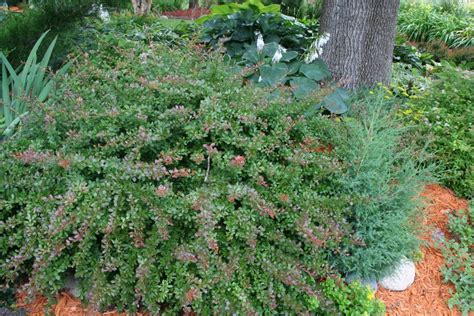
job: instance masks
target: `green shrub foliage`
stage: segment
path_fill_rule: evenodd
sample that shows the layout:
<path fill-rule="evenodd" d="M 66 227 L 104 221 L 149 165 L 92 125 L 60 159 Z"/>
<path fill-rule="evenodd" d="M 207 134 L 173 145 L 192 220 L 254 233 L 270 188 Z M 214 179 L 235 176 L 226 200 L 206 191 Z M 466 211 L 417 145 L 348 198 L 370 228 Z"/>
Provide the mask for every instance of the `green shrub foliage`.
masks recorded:
<path fill-rule="evenodd" d="M 82 299 L 95 307 L 106 309 L 112 306 L 131 312 L 139 310 L 172 314 L 192 310 L 200 314 L 312 312 L 318 314 L 351 314 L 346 310 L 380 311 L 379 303 L 373 301 L 366 290 L 349 289 L 322 281 L 350 270 L 365 274 L 383 271 L 401 255 L 409 256 L 414 249 L 413 235 L 409 239 L 408 221 L 415 192 L 412 185 L 418 181 L 411 164 L 395 145 L 396 137 L 382 131 L 384 126 L 369 127 L 356 117 L 340 121 L 316 114 L 304 116 L 311 104 L 294 102 L 287 96 L 269 101 L 264 90 L 242 85 L 229 71 L 218 55 L 197 52 L 196 47 L 173 49 L 157 44 L 110 36 L 99 37 L 98 50 L 79 57 L 55 95 L 31 113 L 26 128 L 0 145 L 0 282 L 6 287 L 26 282 L 24 288 L 33 293 L 37 291 L 52 296 L 63 287 L 65 277 L 71 273 L 79 280 Z M 370 121 L 382 118 L 370 115 Z"/>
<path fill-rule="evenodd" d="M 45 41 L 50 43 L 57 35 L 58 41 L 52 63 L 54 68 L 58 68 L 64 61 L 69 53 L 78 45 L 83 45 L 88 40 L 88 36 L 82 36 L 84 32 L 87 32 L 87 23 L 81 23 L 89 15 L 97 16 L 97 7 L 93 7 L 98 4 L 109 5 L 115 7 L 123 7 L 124 0 L 83 0 L 79 1 L 75 0 L 39 0 L 30 2 L 34 5 L 34 9 L 30 9 L 25 4 L 25 11 L 21 14 L 8 14 L 5 19 L 0 18 L 0 51 L 7 56 L 12 64 L 16 67 L 25 62 L 36 41 L 44 32 L 50 31 Z M 41 49 L 38 53 L 42 54 L 46 51 Z"/>

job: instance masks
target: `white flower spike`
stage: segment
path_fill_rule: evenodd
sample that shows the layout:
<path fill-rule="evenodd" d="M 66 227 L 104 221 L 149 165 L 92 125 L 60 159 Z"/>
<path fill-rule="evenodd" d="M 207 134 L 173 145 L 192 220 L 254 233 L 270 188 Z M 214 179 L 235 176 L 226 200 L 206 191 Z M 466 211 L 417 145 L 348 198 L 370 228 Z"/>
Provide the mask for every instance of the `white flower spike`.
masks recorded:
<path fill-rule="evenodd" d="M 102 4 L 100 4 L 99 9 L 99 17 L 103 22 L 108 23 L 110 22 L 110 15 L 107 9 L 104 8 Z"/>
<path fill-rule="evenodd" d="M 329 33 L 325 33 L 322 35 L 313 42 L 310 47 L 307 55 L 305 58 L 305 63 L 309 64 L 310 63 L 321 56 L 323 52 L 323 46 L 328 42 L 330 38 L 330 34 Z"/>
<path fill-rule="evenodd" d="M 256 32 L 257 37 L 257 41 L 256 46 L 257 44 L 257 52 L 260 53 L 263 51 L 265 45 L 262 34 L 260 32 Z"/>
<path fill-rule="evenodd" d="M 286 52 L 286 49 L 283 47 L 279 45 L 278 48 L 275 53 L 272 59 L 272 63 L 274 64 L 279 62 L 283 56 L 282 54 Z"/>

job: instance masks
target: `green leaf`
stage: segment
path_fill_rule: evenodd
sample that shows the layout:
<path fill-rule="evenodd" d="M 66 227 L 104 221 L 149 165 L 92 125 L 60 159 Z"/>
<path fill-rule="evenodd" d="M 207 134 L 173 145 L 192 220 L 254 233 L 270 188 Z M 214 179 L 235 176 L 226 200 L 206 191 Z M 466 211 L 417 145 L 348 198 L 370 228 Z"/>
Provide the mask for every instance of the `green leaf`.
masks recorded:
<path fill-rule="evenodd" d="M 325 65 L 320 63 L 321 62 L 314 62 L 310 64 L 304 64 L 301 66 L 299 71 L 308 78 L 313 80 L 320 81 L 329 78 L 330 73 L 329 72 L 329 71 Z"/>
<path fill-rule="evenodd" d="M 26 77 L 30 70 L 31 65 L 36 63 L 37 56 L 37 52 L 43 40 L 49 31 L 49 30 L 42 34 L 42 35 L 35 44 L 30 53 L 24 66 L 20 75 L 20 79 L 24 87 L 26 84 Z M 53 42 L 57 41 L 55 39 Z M 46 54 L 48 53 L 47 51 Z"/>
<path fill-rule="evenodd" d="M 11 110 L 10 109 L 11 105 L 9 85 L 8 84 L 8 77 L 6 69 L 5 64 L 2 64 L 2 91 L 3 111 L 3 115 L 5 119 L 5 124 L 7 125 L 11 122 L 12 118 Z"/>
<path fill-rule="evenodd" d="M 282 54 L 282 56 L 281 61 L 288 62 L 294 59 L 299 55 L 298 52 L 294 51 L 288 51 Z"/>
<path fill-rule="evenodd" d="M 251 47 L 243 54 L 242 59 L 245 61 L 247 61 L 253 64 L 255 64 L 260 60 L 259 55 L 256 49 L 256 47 Z"/>
<path fill-rule="evenodd" d="M 283 80 L 286 76 L 288 72 L 288 68 L 286 64 L 282 63 L 276 63 L 278 64 L 270 65 L 264 65 L 260 68 L 260 72 L 261 80 L 262 84 L 270 86 L 273 86 L 283 81 Z"/>
<path fill-rule="evenodd" d="M 272 58 L 275 54 L 277 50 L 278 50 L 280 46 L 278 43 L 272 42 L 270 43 L 266 43 L 264 47 L 263 52 L 264 56 Z"/>
<path fill-rule="evenodd" d="M 40 102 L 44 102 L 49 94 L 52 88 L 54 82 L 53 81 L 49 81 L 43 88 L 41 92 L 38 97 L 38 101 Z"/>
<path fill-rule="evenodd" d="M 69 62 L 67 63 L 56 72 L 57 77 L 58 76 L 62 76 L 66 74 L 65 73 L 68 71 L 72 64 L 72 62 Z"/>
<path fill-rule="evenodd" d="M 305 77 L 297 77 L 293 79 L 291 79 L 290 84 L 292 88 L 294 96 L 298 99 L 303 99 L 319 89 L 319 85 L 313 80 L 309 79 Z"/>
<path fill-rule="evenodd" d="M 337 88 L 334 92 L 326 96 L 321 103 L 322 106 L 332 113 L 337 114 L 341 114 L 345 113 L 348 109 L 347 101 L 349 98 L 347 91 L 341 88 Z"/>
<path fill-rule="evenodd" d="M 292 75 L 296 74 L 299 70 L 302 64 L 302 62 L 300 61 L 293 61 L 288 64 L 288 75 Z"/>

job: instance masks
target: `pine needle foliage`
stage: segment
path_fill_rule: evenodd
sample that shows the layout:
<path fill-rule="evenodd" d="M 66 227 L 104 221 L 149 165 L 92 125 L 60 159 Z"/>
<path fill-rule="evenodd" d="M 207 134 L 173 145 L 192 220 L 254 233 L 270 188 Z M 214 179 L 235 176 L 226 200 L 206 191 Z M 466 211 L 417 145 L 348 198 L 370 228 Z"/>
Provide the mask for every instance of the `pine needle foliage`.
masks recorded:
<path fill-rule="evenodd" d="M 339 152 L 350 163 L 344 174 L 339 180 L 343 191 L 348 193 L 351 198 L 351 221 L 356 242 L 349 247 L 350 256 L 340 257 L 339 261 L 342 270 L 358 274 L 363 277 L 380 277 L 390 272 L 391 268 L 403 257 L 412 254 L 418 249 L 419 242 L 415 233 L 418 229 L 416 220 L 421 215 L 419 199 L 414 198 L 421 192 L 423 182 L 428 176 L 427 169 L 420 168 L 422 157 L 410 159 L 413 155 L 412 148 L 400 146 L 409 130 L 402 128 L 392 114 L 392 107 L 382 94 L 375 94 L 364 94 L 364 98 L 356 102 L 346 123 L 346 137 L 353 140 L 340 143 Z"/>

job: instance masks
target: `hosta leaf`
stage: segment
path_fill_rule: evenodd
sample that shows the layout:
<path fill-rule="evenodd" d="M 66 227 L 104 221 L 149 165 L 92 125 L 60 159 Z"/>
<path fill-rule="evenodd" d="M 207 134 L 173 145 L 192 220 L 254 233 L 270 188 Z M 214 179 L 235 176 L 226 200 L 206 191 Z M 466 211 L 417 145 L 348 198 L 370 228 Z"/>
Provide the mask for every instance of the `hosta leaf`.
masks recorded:
<path fill-rule="evenodd" d="M 300 69 L 300 72 L 308 78 L 311 79 L 318 81 L 326 79 L 330 77 L 330 73 L 326 65 L 321 61 L 317 60 L 310 64 L 303 64 Z"/>
<path fill-rule="evenodd" d="M 254 34 L 251 29 L 247 27 L 242 27 L 244 28 L 240 28 L 238 32 L 234 32 L 232 36 L 232 40 L 241 42 L 250 41 L 254 38 Z"/>
<path fill-rule="evenodd" d="M 302 64 L 302 62 L 300 61 L 293 61 L 288 64 L 288 75 L 292 75 L 297 73 L 299 70 Z"/>
<path fill-rule="evenodd" d="M 277 35 L 275 34 L 271 34 L 269 35 L 265 35 L 264 37 L 264 41 L 265 43 L 269 43 L 273 42 L 275 43 L 279 43 L 281 42 L 281 38 Z M 264 30 L 263 32 L 265 32 Z"/>
<path fill-rule="evenodd" d="M 257 51 L 255 46 L 252 46 L 254 47 L 250 47 L 243 55 L 242 58 L 243 60 L 253 64 L 256 64 L 259 60 L 259 55 Z"/>
<path fill-rule="evenodd" d="M 282 56 L 281 61 L 288 62 L 294 59 L 298 56 L 298 53 L 295 51 L 289 51 L 282 54 Z"/>
<path fill-rule="evenodd" d="M 270 65 L 264 65 L 260 68 L 260 72 L 261 80 L 262 84 L 270 86 L 273 86 L 283 81 L 284 78 L 286 77 L 288 72 L 288 68 L 286 64 L 282 63 L 276 63 L 278 64 Z"/>
<path fill-rule="evenodd" d="M 272 58 L 275 54 L 277 50 L 278 50 L 280 45 L 278 43 L 272 42 L 270 43 L 265 44 L 263 51 L 263 54 L 268 57 Z"/>
<path fill-rule="evenodd" d="M 345 113 L 348 109 L 347 101 L 349 98 L 349 96 L 346 90 L 339 88 L 337 88 L 334 92 L 328 95 L 324 98 L 322 102 L 322 106 L 332 113 L 336 114 L 340 114 Z"/>
<path fill-rule="evenodd" d="M 243 43 L 241 42 L 228 42 L 230 43 L 226 44 L 227 54 L 232 57 L 238 56 L 242 56 L 243 55 L 245 51 L 245 47 Z"/>
<path fill-rule="evenodd" d="M 319 90 L 319 85 L 313 80 L 309 79 L 305 77 L 296 77 L 296 78 L 291 79 L 290 84 L 292 88 L 294 96 L 298 99 L 303 99 L 310 95 L 312 93 L 317 90 Z"/>

